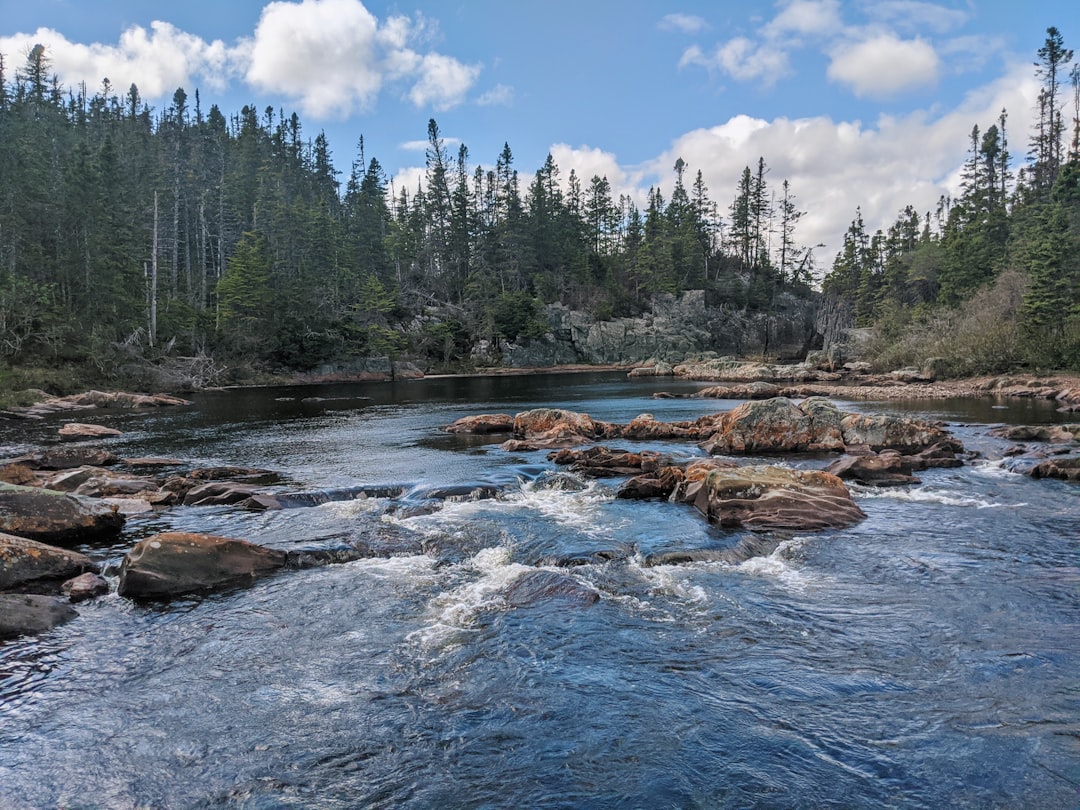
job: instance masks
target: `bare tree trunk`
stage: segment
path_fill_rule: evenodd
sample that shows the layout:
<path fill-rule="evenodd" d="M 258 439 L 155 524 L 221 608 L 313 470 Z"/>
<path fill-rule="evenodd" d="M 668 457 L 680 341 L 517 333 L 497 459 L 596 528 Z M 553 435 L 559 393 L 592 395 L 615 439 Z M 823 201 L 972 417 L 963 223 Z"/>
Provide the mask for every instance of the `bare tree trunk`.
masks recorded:
<path fill-rule="evenodd" d="M 158 265 L 158 194 L 155 189 L 154 196 L 153 229 L 152 242 L 151 272 L 150 285 L 149 328 L 149 344 L 152 348 L 156 344 L 157 322 Z"/>

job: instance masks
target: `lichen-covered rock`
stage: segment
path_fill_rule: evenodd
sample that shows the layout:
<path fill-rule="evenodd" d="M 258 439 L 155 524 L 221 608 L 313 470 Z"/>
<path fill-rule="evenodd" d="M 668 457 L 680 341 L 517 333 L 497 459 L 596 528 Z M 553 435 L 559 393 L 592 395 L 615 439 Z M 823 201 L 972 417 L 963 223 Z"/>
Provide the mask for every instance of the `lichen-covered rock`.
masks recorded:
<path fill-rule="evenodd" d="M 839 429 L 839 413 L 833 405 L 826 400 L 814 398 L 807 407 L 798 407 L 789 399 L 778 397 L 766 400 L 746 402 L 719 417 L 714 423 L 714 431 L 701 445 L 710 454 L 738 454 L 830 451 L 842 450 L 844 445 Z"/>
<path fill-rule="evenodd" d="M 713 522 L 728 528 L 740 526 L 764 529 L 817 530 L 850 526 L 865 518 L 865 514 L 854 502 L 840 478 L 825 472 L 796 470 L 780 467 L 759 465 L 732 469 L 717 469 L 708 474 L 694 501 L 694 505 Z"/>
<path fill-rule="evenodd" d="M 161 598 L 207 590 L 223 586 L 250 583 L 256 578 L 286 566 L 288 559 L 286 552 L 256 545 L 243 540 L 205 534 L 171 532 L 151 536 L 139 542 L 125 557 L 121 565 L 118 594 L 135 598 Z"/>
<path fill-rule="evenodd" d="M 905 454 L 914 454 L 936 444 L 946 445 L 958 451 L 963 449 L 959 441 L 952 438 L 945 429 L 938 425 L 920 420 L 884 415 L 873 415 L 848 413 L 840 421 L 844 445 L 866 445 L 876 451 L 892 449 Z"/>
<path fill-rule="evenodd" d="M 88 498 L 42 489 L 0 483 L 0 531 L 44 542 L 61 544 L 99 539 L 117 534 L 124 524 L 124 517 L 112 506 Z"/>
<path fill-rule="evenodd" d="M 0 590 L 7 589 L 37 580 L 54 580 L 71 577 L 84 572 L 97 570 L 97 566 L 86 556 L 76 552 L 8 534 L 0 534 Z"/>

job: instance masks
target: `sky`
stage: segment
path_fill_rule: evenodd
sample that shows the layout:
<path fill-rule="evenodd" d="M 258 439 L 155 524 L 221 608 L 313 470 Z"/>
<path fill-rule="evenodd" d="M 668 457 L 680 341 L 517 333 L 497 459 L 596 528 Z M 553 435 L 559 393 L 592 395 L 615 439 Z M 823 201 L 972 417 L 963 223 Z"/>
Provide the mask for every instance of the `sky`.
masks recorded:
<path fill-rule="evenodd" d="M 434 117 L 452 155 L 464 143 L 472 165 L 491 166 L 508 143 L 524 189 L 550 152 L 565 180 L 573 168 L 585 184 L 595 175 L 608 178 L 615 196 L 628 193 L 643 208 L 651 186 L 670 196 L 676 159 L 685 160 L 691 180 L 700 169 L 711 196 L 726 213 L 743 169 L 765 159 L 771 189 L 787 180 L 803 215 L 796 236 L 827 269 L 858 206 L 869 230 L 888 227 L 908 203 L 921 212 L 934 210 L 941 195 L 956 193 L 973 126 L 984 130 L 1006 110 L 1009 147 L 1018 161 L 1026 154 L 1039 88 L 1032 65 L 1051 25 L 1080 53 L 1080 2 L 1069 0 L 922 0 L 673 0 L 546 0 L 414 0 L 408 4 L 355 0 L 187 0 L 183 3 L 149 0 L 0 0 L 0 43 L 9 81 L 35 42 L 42 43 L 62 84 L 97 89 L 106 77 L 121 96 L 133 82 L 156 112 L 166 108 L 178 86 L 230 117 L 245 104 L 299 114 L 306 137 L 326 132 L 336 166 L 346 178 L 363 136 L 367 160 L 375 156 L 397 187 L 414 188 L 423 172 L 428 120 Z"/>

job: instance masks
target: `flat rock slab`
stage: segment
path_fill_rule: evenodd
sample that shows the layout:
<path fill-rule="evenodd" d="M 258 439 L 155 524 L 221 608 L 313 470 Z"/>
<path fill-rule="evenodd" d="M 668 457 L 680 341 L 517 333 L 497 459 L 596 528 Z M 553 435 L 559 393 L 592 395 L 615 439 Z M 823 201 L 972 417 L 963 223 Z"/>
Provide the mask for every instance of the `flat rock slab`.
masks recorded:
<path fill-rule="evenodd" d="M 123 435 L 121 430 L 94 424 L 71 422 L 60 427 L 58 431 L 59 438 L 63 441 L 74 441 L 115 437 Z"/>
<path fill-rule="evenodd" d="M 72 619 L 78 615 L 66 600 L 55 597 L 32 594 L 0 594 L 0 639 L 44 632 Z"/>

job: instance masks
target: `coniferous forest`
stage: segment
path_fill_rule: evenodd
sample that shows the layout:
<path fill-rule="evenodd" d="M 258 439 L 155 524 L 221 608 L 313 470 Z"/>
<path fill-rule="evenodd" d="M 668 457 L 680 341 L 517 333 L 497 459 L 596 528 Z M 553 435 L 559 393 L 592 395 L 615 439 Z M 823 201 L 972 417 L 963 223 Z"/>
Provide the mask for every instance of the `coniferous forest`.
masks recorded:
<path fill-rule="evenodd" d="M 607 178 L 564 175 L 550 156 L 532 176 L 519 176 L 509 144 L 487 169 L 463 145 L 451 153 L 434 119 L 427 124 L 426 176 L 416 188 L 395 187 L 359 138 L 348 173 L 339 171 L 325 134 L 309 135 L 296 114 L 247 106 L 229 115 L 178 88 L 165 110 L 153 110 L 135 87 L 65 88 L 52 74 L 47 50 L 37 45 L 21 66 L 0 65 L 0 375 L 59 388 L 89 381 L 137 381 L 141 368 L 180 367 L 194 386 L 232 382 L 254 372 L 300 371 L 364 355 L 413 359 L 432 369 L 468 370 L 474 347 L 484 341 L 497 359 L 500 346 L 544 333 L 543 306 L 557 301 L 602 319 L 645 312 L 657 294 L 705 289 L 712 304 L 753 312 L 769 311 L 780 292 L 814 298 L 814 255 L 798 238 L 800 211 L 789 182 L 771 183 L 765 158 L 745 169 L 725 206 L 714 200 L 699 170 L 676 161 L 669 200 L 654 187 L 642 211 L 626 196 L 615 198 Z M 1029 367 L 1080 369 L 1080 69 L 1052 27 L 1034 65 L 1042 86 L 1036 125 L 1022 161 L 1009 150 L 1008 112 L 972 128 L 962 192 L 926 213 L 907 206 L 889 229 L 868 234 L 858 210 L 822 286 L 826 300 L 874 332 L 865 350 L 878 364 L 904 365 L 934 360 L 940 373 L 969 374 Z"/>

